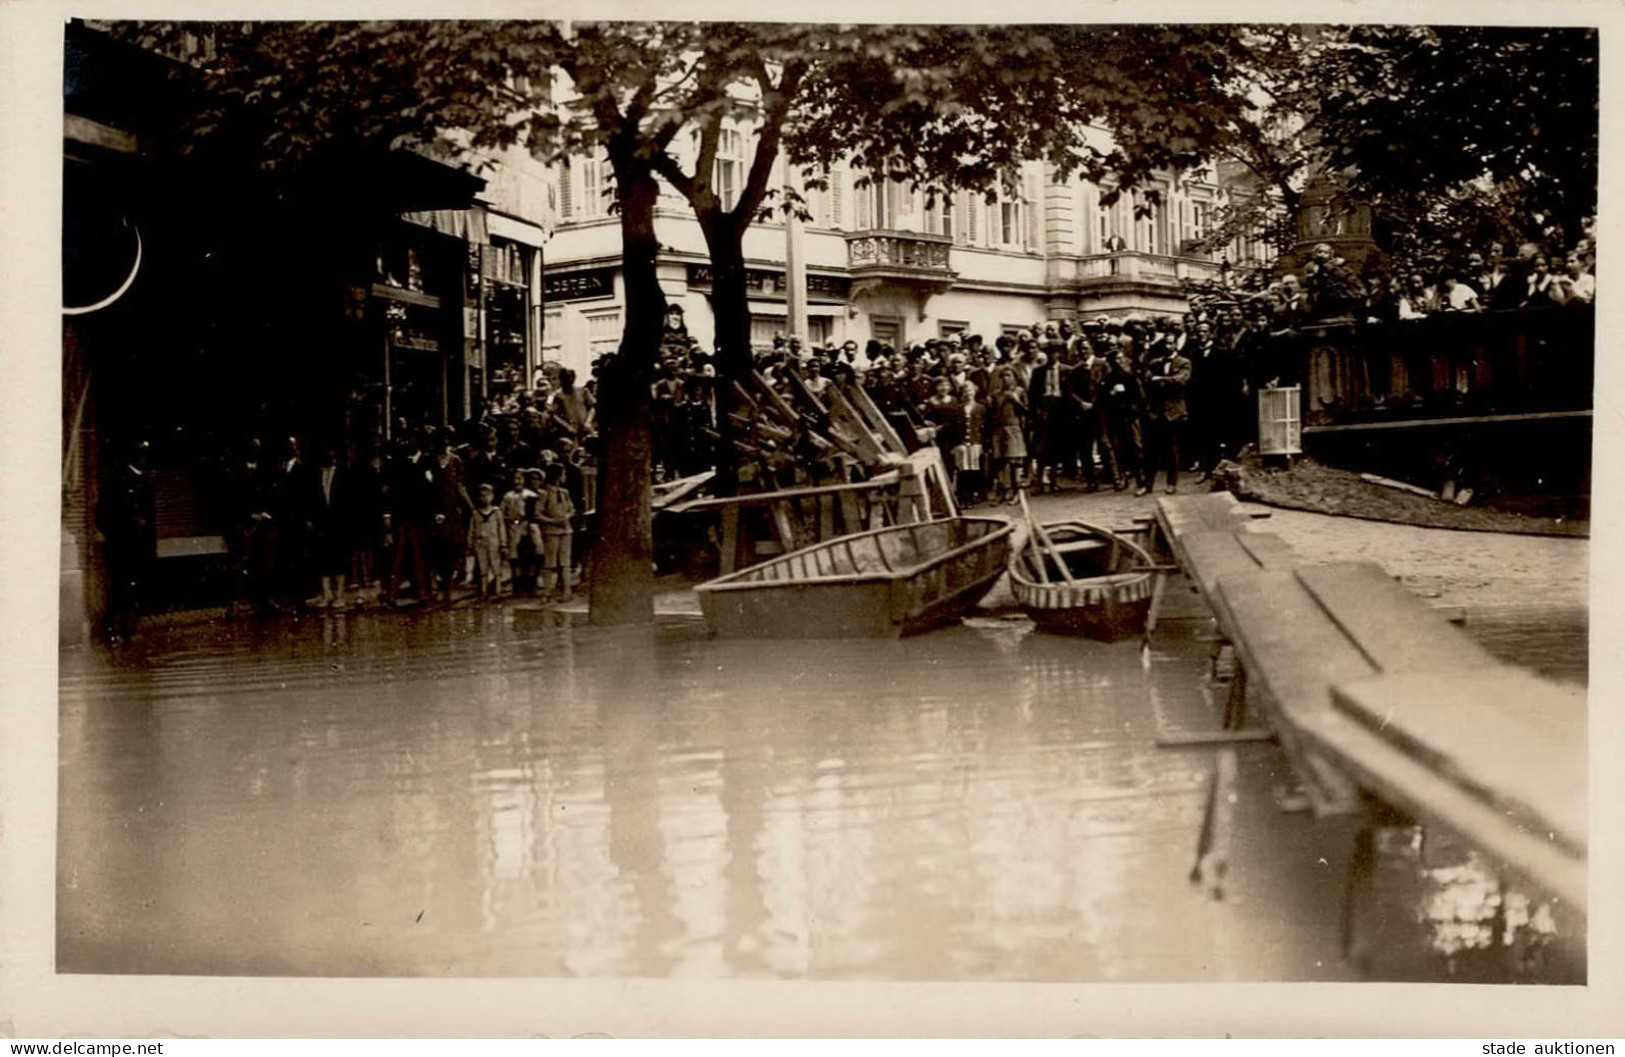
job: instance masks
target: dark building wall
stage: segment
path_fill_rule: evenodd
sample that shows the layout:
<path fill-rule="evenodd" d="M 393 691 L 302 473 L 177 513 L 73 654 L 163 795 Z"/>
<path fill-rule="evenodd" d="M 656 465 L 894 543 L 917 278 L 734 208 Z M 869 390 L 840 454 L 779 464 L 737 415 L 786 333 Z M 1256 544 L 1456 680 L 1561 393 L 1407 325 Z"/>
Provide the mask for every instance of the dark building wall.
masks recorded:
<path fill-rule="evenodd" d="M 95 616 L 102 570 L 90 523 L 102 479 L 137 441 L 149 441 L 158 482 L 160 536 L 220 535 L 227 529 L 221 480 L 230 459 L 251 433 L 261 436 L 273 458 L 287 436 L 298 436 L 312 460 L 325 445 L 355 449 L 373 426 L 353 411 L 355 392 L 380 384 L 386 321 L 371 291 L 382 245 L 407 243 L 420 246 L 443 306 L 432 322 L 446 357 L 447 407 L 460 410 L 462 375 L 461 298 L 467 243 L 398 219 L 406 209 L 466 209 L 482 181 L 429 159 L 386 152 L 336 149 L 312 165 L 270 171 L 242 153 L 184 150 L 188 109 L 197 98 L 180 67 L 74 23 L 67 31 L 64 92 L 70 132 L 64 143 L 64 283 L 66 304 L 84 306 L 104 301 L 130 273 L 138 237 L 141 266 L 120 297 L 93 312 L 64 317 L 63 460 L 76 471 L 64 480 L 64 529 L 73 536 L 64 567 L 84 570 L 85 613 Z"/>

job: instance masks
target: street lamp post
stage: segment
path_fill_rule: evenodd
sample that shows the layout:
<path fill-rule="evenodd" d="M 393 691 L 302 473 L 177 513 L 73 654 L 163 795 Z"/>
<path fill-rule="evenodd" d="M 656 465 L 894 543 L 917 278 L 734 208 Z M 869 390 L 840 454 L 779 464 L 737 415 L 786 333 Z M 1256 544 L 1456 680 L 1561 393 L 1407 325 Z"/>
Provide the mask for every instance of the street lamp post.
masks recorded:
<path fill-rule="evenodd" d="M 785 246 L 787 310 L 787 328 L 789 335 L 799 338 L 804 348 L 808 346 L 807 285 L 803 239 L 803 224 L 799 214 L 800 181 L 794 166 L 786 159 L 784 164 L 785 175 L 783 185 L 786 212 L 785 225 Z"/>

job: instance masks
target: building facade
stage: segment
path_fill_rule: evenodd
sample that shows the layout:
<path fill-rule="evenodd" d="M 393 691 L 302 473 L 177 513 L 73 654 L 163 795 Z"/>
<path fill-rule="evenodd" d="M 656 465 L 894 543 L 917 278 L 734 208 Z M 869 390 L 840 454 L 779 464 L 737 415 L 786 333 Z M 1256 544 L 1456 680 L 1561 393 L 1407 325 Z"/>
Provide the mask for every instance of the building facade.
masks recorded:
<path fill-rule="evenodd" d="M 238 153 L 189 155 L 183 148 L 187 117 L 202 99 L 197 81 L 177 76 L 184 58 L 135 47 L 104 26 L 72 21 L 66 29 L 63 161 L 63 640 L 82 641 L 103 603 L 105 574 L 93 517 L 104 478 L 141 442 L 148 442 L 157 514 L 157 563 L 145 605 L 188 605 L 230 580 L 218 568 L 228 560 L 230 465 L 251 435 L 261 437 L 267 458 L 280 458 L 294 437 L 312 462 L 327 448 L 358 454 L 406 424 L 460 422 L 481 398 L 526 378 L 540 353 L 541 255 L 552 188 L 551 170 L 522 151 L 471 161 L 433 158 L 411 150 L 334 149 L 276 176 Z M 196 599 L 168 591 L 170 585 L 199 585 Z"/>
<path fill-rule="evenodd" d="M 1229 194 L 1210 172 L 1156 181 L 1162 198 L 1142 217 L 1135 208 L 1150 201 L 1134 190 L 1107 206 L 1101 188 L 1080 178 L 1058 179 L 1052 166 L 1028 162 L 1010 189 L 1001 189 L 992 202 L 966 191 L 935 200 L 895 183 L 870 183 L 843 165 L 827 175 L 828 188 L 806 193 L 811 219 L 795 227 L 807 276 L 807 337 L 813 342 L 875 339 L 896 346 L 958 332 L 981 334 L 988 342 L 1005 332 L 1044 321 L 1186 311 L 1184 284 L 1218 278 L 1225 262 L 1267 255 L 1264 244 L 1232 245 L 1223 254 L 1198 250 Z M 624 314 L 618 218 L 607 210 L 613 188 L 607 160 L 574 158 L 556 169 L 558 211 L 543 273 L 545 358 L 581 371 L 618 345 Z M 707 349 L 713 344 L 709 259 L 702 233 L 685 200 L 669 189 L 656 209 L 660 280 L 669 302 L 682 306 L 690 333 Z M 752 345 L 762 348 L 794 329 L 787 316 L 786 223 L 754 223 L 744 238 L 750 276 Z M 737 193 L 749 163 L 749 137 L 739 133 L 724 136 L 714 181 L 726 200 Z"/>

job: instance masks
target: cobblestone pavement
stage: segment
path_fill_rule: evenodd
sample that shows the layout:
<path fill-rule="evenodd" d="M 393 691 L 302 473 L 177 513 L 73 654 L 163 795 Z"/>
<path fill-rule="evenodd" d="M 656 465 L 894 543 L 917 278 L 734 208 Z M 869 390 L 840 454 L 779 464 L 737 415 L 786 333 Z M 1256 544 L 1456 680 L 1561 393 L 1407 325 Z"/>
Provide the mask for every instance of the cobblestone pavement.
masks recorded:
<path fill-rule="evenodd" d="M 1589 540 L 1584 539 L 1445 530 L 1249 505 L 1248 509 L 1269 515 L 1254 523 L 1255 530 L 1273 532 L 1310 561 L 1374 560 L 1421 595 L 1445 604 L 1471 608 L 1519 606 L 1586 607 L 1588 598 Z M 1035 515 L 1044 521 L 1072 517 L 1110 527 L 1131 525 L 1133 517 L 1153 514 L 1155 496 L 1135 497 L 1131 491 L 1088 493 L 1078 491 L 1031 497 Z M 976 508 L 1020 518 L 1018 506 Z"/>

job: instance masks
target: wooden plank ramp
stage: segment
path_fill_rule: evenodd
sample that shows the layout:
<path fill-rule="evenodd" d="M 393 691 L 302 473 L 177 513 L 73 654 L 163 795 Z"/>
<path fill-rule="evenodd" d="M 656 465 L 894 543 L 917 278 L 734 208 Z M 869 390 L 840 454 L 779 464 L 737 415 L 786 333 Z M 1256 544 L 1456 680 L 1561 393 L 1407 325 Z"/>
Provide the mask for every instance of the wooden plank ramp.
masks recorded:
<path fill-rule="evenodd" d="M 1156 520 L 1171 549 L 1209 604 L 1241 662 L 1244 698 L 1266 717 L 1318 815 L 1336 814 L 1380 802 L 1459 837 L 1496 858 L 1504 868 L 1583 910 L 1587 907 L 1586 694 L 1502 663 L 1373 562 L 1304 564 L 1281 539 L 1246 529 L 1246 516 L 1220 496 L 1159 499 Z"/>
<path fill-rule="evenodd" d="M 1221 576 L 1216 590 L 1223 613 L 1222 624 L 1245 668 L 1249 705 L 1259 705 L 1274 729 L 1317 815 L 1349 813 L 1362 807 L 1354 783 L 1299 739 L 1305 714 L 1331 709 L 1330 687 L 1337 680 L 1367 678 L 1377 671 L 1298 584 L 1292 571 L 1259 571 Z"/>

